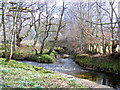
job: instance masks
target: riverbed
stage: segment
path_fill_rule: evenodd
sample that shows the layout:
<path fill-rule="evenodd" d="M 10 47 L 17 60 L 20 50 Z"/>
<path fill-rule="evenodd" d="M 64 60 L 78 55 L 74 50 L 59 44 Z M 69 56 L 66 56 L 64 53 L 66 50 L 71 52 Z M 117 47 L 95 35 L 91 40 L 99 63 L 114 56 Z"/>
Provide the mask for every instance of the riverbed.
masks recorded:
<path fill-rule="evenodd" d="M 117 89 L 120 89 L 120 76 L 106 73 L 94 71 L 91 71 L 84 68 L 75 63 L 73 59 L 71 58 L 59 58 L 55 61 L 57 62 L 51 63 L 53 64 L 41 63 L 30 61 L 22 61 L 22 62 L 32 65 L 42 67 L 45 69 L 49 70 L 56 71 L 64 73 L 75 76 L 76 77 L 82 78 L 85 79 L 92 81 L 93 81 L 100 84 L 109 86 L 113 87 Z"/>

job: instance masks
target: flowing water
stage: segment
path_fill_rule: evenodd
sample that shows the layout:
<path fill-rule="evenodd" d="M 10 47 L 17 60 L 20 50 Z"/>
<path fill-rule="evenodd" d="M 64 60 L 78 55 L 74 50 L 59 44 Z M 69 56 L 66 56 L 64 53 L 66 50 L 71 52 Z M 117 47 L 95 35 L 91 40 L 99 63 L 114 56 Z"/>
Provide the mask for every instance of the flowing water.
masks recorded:
<path fill-rule="evenodd" d="M 77 64 L 75 63 L 73 59 L 69 58 L 64 58 L 66 59 L 60 58 L 54 63 L 52 64 L 39 63 L 31 61 L 21 61 L 28 64 L 37 66 L 42 67 L 48 70 L 57 71 L 68 74 L 72 75 L 76 77 L 87 79 L 95 82 L 101 84 L 110 86 L 115 88 L 119 90 L 120 90 L 120 76 L 108 74 L 107 73 L 103 73 L 94 71 L 87 70 L 81 67 Z"/>

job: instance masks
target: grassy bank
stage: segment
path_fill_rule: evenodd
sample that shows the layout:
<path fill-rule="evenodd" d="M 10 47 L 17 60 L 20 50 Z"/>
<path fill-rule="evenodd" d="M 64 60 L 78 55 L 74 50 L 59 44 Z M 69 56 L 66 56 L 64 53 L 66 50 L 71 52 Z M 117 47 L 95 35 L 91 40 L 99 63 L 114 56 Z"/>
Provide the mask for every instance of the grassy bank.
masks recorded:
<path fill-rule="evenodd" d="M 4 88 L 5 87 L 12 88 L 10 87 L 15 88 L 85 88 L 85 87 L 79 84 L 75 83 L 75 80 L 70 80 L 54 73 L 50 71 L 44 69 L 40 67 L 34 66 L 19 62 L 12 60 L 9 62 L 4 62 L 6 61 L 2 58 L 0 58 L 0 69 L 1 67 L 0 74 L 0 88 Z"/>
<path fill-rule="evenodd" d="M 86 54 L 81 54 L 83 55 L 76 55 L 76 57 L 75 61 L 82 66 L 86 68 L 99 71 L 103 71 L 113 73 L 117 73 L 118 74 L 119 73 L 120 75 L 120 62 L 119 58 L 117 59 L 112 59 L 108 57 L 107 58 L 103 57 L 92 57 Z"/>

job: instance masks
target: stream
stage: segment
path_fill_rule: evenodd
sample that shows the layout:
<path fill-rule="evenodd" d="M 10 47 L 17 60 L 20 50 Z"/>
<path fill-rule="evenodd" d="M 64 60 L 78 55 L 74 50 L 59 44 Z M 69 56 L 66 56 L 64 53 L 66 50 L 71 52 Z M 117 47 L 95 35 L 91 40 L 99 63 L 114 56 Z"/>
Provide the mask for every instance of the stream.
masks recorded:
<path fill-rule="evenodd" d="M 42 67 L 45 69 L 49 70 L 56 71 L 64 73 L 75 76 L 76 77 L 91 80 L 89 81 L 93 81 L 100 84 L 110 86 L 119 90 L 120 90 L 120 76 L 116 75 L 114 75 L 106 73 L 99 72 L 87 70 L 86 69 L 81 67 L 77 64 L 76 64 L 72 58 L 58 58 L 57 61 L 51 64 L 41 63 L 30 61 L 22 61 L 22 62 L 32 65 Z"/>

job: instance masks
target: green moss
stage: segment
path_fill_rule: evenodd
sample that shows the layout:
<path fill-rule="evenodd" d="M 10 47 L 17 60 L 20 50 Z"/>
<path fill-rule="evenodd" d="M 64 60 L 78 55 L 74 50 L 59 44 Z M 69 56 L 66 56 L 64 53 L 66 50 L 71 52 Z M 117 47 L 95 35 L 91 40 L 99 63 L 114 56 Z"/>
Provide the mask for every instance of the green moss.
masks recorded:
<path fill-rule="evenodd" d="M 49 50 L 50 49 L 44 49 L 43 53 L 47 53 Z"/>
<path fill-rule="evenodd" d="M 64 49 L 60 47 L 56 47 L 53 49 L 60 50 L 64 50 Z"/>
<path fill-rule="evenodd" d="M 54 50 L 50 55 L 46 54 L 44 54 L 48 52 L 48 49 L 45 49 L 43 54 L 33 55 L 32 55 L 28 58 L 26 59 L 28 60 L 40 62 L 45 63 L 53 63 L 56 58 L 57 54 Z"/>
<path fill-rule="evenodd" d="M 40 62 L 49 63 L 53 63 L 56 58 L 57 54 L 53 49 L 53 52 L 49 55 L 45 54 L 41 54 L 40 56 L 39 51 L 38 52 L 39 55 L 35 55 L 35 53 L 32 49 L 34 48 L 28 45 L 24 45 L 24 47 L 21 47 L 17 48 L 17 50 L 13 52 L 12 59 L 19 60 L 27 60 Z M 0 44 L 0 57 L 5 57 L 4 50 L 4 44 Z M 50 49 L 44 49 L 43 53 L 47 53 L 49 50 Z M 8 43 L 7 46 L 9 50 L 10 45 Z"/>
<path fill-rule="evenodd" d="M 18 60 L 27 60 L 40 62 L 47 63 L 53 63 L 57 55 L 57 54 L 54 50 L 50 55 L 46 54 L 41 54 L 35 55 L 33 51 L 29 51 L 25 50 L 27 51 L 23 50 L 16 50 L 18 51 L 14 51 L 13 54 L 12 58 Z M 44 53 L 48 52 L 48 49 L 46 49 L 45 48 Z"/>
<path fill-rule="evenodd" d="M 51 63 L 53 62 L 53 58 L 49 55 L 45 54 L 40 54 L 42 55 L 36 55 L 31 58 L 31 60 L 37 61 L 38 62 Z"/>
<path fill-rule="evenodd" d="M 43 70 L 43 68 L 35 66 L 29 65 L 21 62 L 13 61 L 15 60 L 10 60 L 10 62 L 5 62 L 5 59 L 4 58 L 0 58 L 0 65 L 6 65 L 6 67 L 20 68 L 26 69 L 29 70 L 33 70 L 33 69 L 37 71 L 39 70 Z"/>
<path fill-rule="evenodd" d="M 84 55 L 86 54 L 82 55 L 76 55 L 76 62 L 80 64 L 81 66 L 88 67 L 98 70 L 98 69 L 101 70 L 108 72 L 115 72 L 120 73 L 120 67 L 119 69 L 120 65 L 120 60 L 100 60 L 97 58 L 91 57 L 88 55 Z"/>
<path fill-rule="evenodd" d="M 4 44 L 0 44 L 0 49 L 3 50 L 4 50 Z M 7 44 L 7 48 L 9 51 L 10 44 Z"/>
<path fill-rule="evenodd" d="M 4 44 L 0 44 L 0 50 L 4 50 Z M 10 51 L 10 44 L 6 44 L 7 50 Z M 17 47 L 17 46 L 16 45 L 16 47 Z"/>
<path fill-rule="evenodd" d="M 65 50 L 63 48 L 59 47 L 55 47 L 54 50 L 61 53 L 65 52 Z"/>
<path fill-rule="evenodd" d="M 28 58 L 34 55 L 34 52 L 30 51 L 20 50 L 16 50 L 18 51 L 14 51 L 13 54 L 12 58 L 18 60 L 25 60 L 23 59 Z"/>

